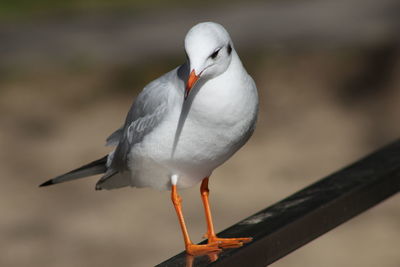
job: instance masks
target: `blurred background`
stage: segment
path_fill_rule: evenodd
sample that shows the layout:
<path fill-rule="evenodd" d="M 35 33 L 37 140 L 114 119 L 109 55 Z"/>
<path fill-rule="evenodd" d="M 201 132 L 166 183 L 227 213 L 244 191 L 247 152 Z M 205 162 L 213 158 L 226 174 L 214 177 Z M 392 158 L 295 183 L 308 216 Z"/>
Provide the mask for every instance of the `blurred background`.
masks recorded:
<path fill-rule="evenodd" d="M 24 1 L 2 0 L 0 4 L 0 159 L 0 266 L 152 266 L 183 250 L 181 234 L 168 192 L 127 188 L 114 191 L 93 191 L 98 177 L 47 188 L 36 187 L 43 181 L 104 155 L 110 149 L 102 145 L 106 137 L 121 125 L 132 101 L 146 83 L 184 62 L 183 39 L 187 31 L 196 23 L 209 20 L 222 23 L 230 33 L 243 63 L 258 84 L 261 106 L 258 127 L 251 141 L 229 161 L 215 172 L 210 181 L 211 197 L 216 227 L 219 231 L 398 138 L 400 131 L 400 4 L 397 0 L 297 1 L 198 1 L 194 2 L 172 1 L 86 0 L 54 1 L 48 0 Z M 275 267 L 294 266 L 400 266 L 400 199 L 397 195 L 277 262 Z M 198 191 L 196 187 L 182 192 L 184 209 L 192 239 L 198 242 L 206 229 Z"/>

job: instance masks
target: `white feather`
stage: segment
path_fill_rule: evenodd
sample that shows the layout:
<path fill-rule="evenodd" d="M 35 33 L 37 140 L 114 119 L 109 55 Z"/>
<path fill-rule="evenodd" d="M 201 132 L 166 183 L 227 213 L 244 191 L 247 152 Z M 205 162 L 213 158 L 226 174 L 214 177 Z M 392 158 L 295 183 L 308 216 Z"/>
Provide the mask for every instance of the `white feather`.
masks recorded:
<path fill-rule="evenodd" d="M 255 126 L 258 109 L 258 97 L 255 83 L 245 70 L 235 50 L 229 53 L 228 45 L 232 46 L 232 42 L 227 32 L 221 25 L 214 23 L 201 23 L 191 29 L 185 39 L 185 48 L 189 57 L 189 62 L 173 70 L 147 85 L 134 103 L 127 117 L 113 160 L 117 162 L 116 166 L 124 166 L 127 170 L 110 178 L 111 182 L 102 184 L 103 188 L 110 189 L 128 185 L 136 187 L 151 187 L 163 190 L 169 189 L 174 182 L 181 188 L 192 186 L 211 174 L 214 169 L 226 161 L 250 138 Z M 202 75 L 200 79 L 192 89 L 187 100 L 183 98 L 188 73 L 194 69 Z M 222 52 L 214 59 L 210 58 L 210 54 L 220 48 Z"/>

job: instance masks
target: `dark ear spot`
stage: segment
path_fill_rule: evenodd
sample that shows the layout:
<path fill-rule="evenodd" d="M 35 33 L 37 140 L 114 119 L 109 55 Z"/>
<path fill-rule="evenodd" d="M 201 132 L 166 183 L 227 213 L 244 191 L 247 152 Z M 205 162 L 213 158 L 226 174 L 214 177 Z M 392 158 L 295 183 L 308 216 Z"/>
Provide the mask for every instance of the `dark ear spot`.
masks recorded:
<path fill-rule="evenodd" d="M 229 56 L 231 54 L 232 50 L 232 48 L 230 44 L 228 44 L 227 51 Z"/>

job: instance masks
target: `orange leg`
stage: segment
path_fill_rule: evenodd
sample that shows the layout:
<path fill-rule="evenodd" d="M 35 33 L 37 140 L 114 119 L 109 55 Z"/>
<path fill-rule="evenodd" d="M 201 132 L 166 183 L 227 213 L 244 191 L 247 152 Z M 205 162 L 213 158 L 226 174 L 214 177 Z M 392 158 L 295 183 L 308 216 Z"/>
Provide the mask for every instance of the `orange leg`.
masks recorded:
<path fill-rule="evenodd" d="M 184 219 L 182 212 L 182 208 L 181 203 L 182 201 L 180 196 L 178 195 L 176 185 L 172 185 L 171 196 L 172 201 L 176 211 L 181 228 L 185 244 L 186 252 L 191 255 L 198 256 L 198 255 L 202 255 L 213 252 L 217 252 L 221 250 L 217 247 L 217 244 L 211 244 L 199 245 L 193 244 L 191 240 L 190 239 Z"/>
<path fill-rule="evenodd" d="M 247 243 L 252 241 L 252 238 L 218 238 L 215 233 L 211 213 L 209 202 L 209 191 L 208 184 L 209 178 L 207 177 L 203 179 L 200 189 L 202 201 L 204 206 L 205 214 L 207 225 L 207 232 L 205 236 L 208 238 L 208 244 L 216 244 L 220 247 L 224 247 L 228 248 L 239 247 L 243 245 L 243 243 Z"/>

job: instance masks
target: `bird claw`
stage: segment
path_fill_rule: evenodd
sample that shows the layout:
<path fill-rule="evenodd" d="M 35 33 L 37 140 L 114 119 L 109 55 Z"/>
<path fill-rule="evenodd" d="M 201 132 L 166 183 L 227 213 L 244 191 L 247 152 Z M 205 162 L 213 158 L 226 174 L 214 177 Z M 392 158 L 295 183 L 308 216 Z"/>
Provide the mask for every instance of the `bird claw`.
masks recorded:
<path fill-rule="evenodd" d="M 248 243 L 252 241 L 252 238 L 223 238 L 213 237 L 208 240 L 209 244 L 214 244 L 222 248 L 237 248 L 243 246 L 244 243 Z"/>
<path fill-rule="evenodd" d="M 210 243 L 208 244 L 199 245 L 195 244 L 190 244 L 186 246 L 186 253 L 187 253 L 194 256 L 199 256 L 217 252 L 220 252 L 221 250 L 218 246 L 217 244 L 212 244 Z"/>

